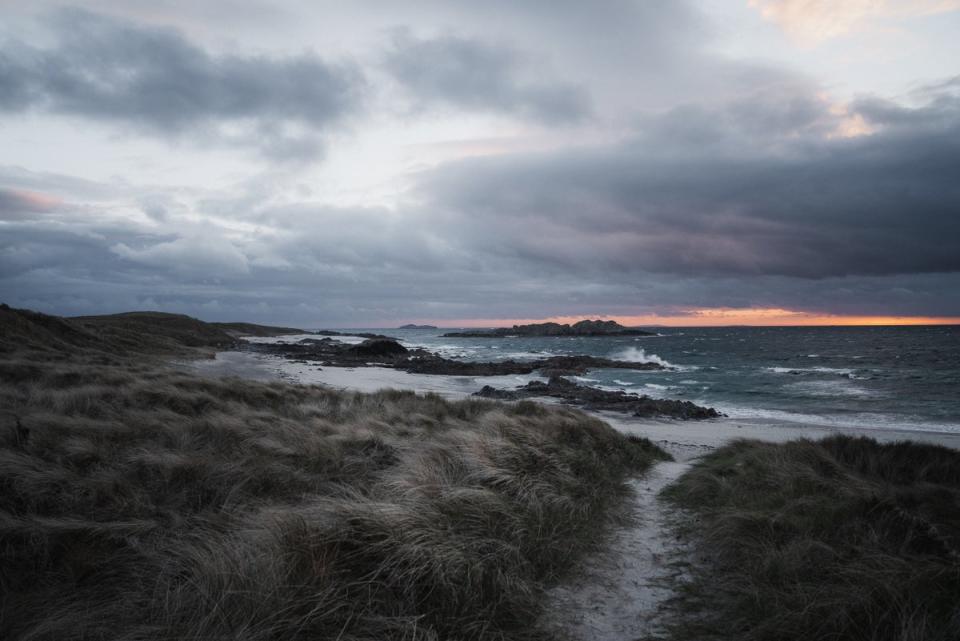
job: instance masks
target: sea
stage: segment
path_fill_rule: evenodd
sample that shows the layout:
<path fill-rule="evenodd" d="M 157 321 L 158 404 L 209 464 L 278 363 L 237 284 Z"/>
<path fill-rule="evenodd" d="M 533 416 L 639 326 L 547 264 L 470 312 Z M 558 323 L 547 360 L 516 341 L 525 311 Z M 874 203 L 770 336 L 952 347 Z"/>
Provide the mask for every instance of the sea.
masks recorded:
<path fill-rule="evenodd" d="M 556 355 L 585 354 L 643 363 L 654 362 L 665 366 L 664 370 L 599 369 L 574 379 L 583 384 L 663 398 L 683 399 L 716 408 L 732 418 L 776 420 L 823 426 L 960 433 L 960 326 L 906 326 L 902 327 L 774 327 L 670 328 L 656 329 L 656 335 L 637 337 L 556 337 L 446 338 L 442 334 L 456 329 L 340 329 L 380 333 L 395 337 L 408 347 L 422 347 L 447 357 L 473 361 L 526 360 Z"/>

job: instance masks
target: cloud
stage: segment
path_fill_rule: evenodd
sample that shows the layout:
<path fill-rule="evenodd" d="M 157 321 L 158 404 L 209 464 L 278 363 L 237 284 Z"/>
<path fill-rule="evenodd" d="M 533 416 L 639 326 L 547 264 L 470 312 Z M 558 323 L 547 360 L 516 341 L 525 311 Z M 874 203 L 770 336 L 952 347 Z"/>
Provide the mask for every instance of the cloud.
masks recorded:
<path fill-rule="evenodd" d="M 0 221 L 14 219 L 23 218 L 56 211 L 62 204 L 58 198 L 46 194 L 20 189 L 7 189 L 0 187 Z"/>
<path fill-rule="evenodd" d="M 569 83 L 551 82 L 523 77 L 524 59 L 518 52 L 504 45 L 497 45 L 473 39 L 450 36 L 427 39 L 418 39 L 405 30 L 394 32 L 393 42 L 384 64 L 387 71 L 423 106 L 438 104 L 468 110 L 520 116 L 548 124 L 579 122 L 589 114 L 589 101 L 585 89 Z"/>
<path fill-rule="evenodd" d="M 130 261 L 185 275 L 197 280 L 249 274 L 249 263 L 247 257 L 231 242 L 214 234 L 208 234 L 204 237 L 190 236 L 133 249 L 124 243 L 117 243 L 109 248 L 113 253 Z"/>
<path fill-rule="evenodd" d="M 0 165 L 0 301 L 57 313 L 95 313 L 150 307 L 215 319 L 344 326 L 409 319 L 519 318 L 602 313 L 628 316 L 720 307 L 806 310 L 818 313 L 960 316 L 960 190 L 955 179 L 960 167 L 960 81 L 952 78 L 896 101 L 865 95 L 838 105 L 815 80 L 791 70 L 719 56 L 702 17 L 688 2 L 616 0 L 601 3 L 434 0 L 400 3 L 310 5 L 301 35 L 327 12 L 350 42 L 330 45 L 355 52 L 369 65 L 367 75 L 310 54 L 281 54 L 308 41 L 286 42 L 289 32 L 248 24 L 252 44 L 273 47 L 274 55 L 202 48 L 195 38 L 221 40 L 175 2 L 158 18 L 126 5 L 100 4 L 108 11 L 134 13 L 137 20 L 180 20 L 184 33 L 81 12 L 58 14 L 45 38 L 28 37 L 0 46 L 0 109 L 15 126 L 20 119 L 53 138 L 63 116 L 165 140 L 255 150 L 268 165 L 252 176 L 208 160 L 214 169 L 156 152 L 152 145 L 134 151 L 141 173 L 51 159 L 40 143 L 16 163 L 72 168 L 91 180 Z M 389 154 L 404 155 L 396 197 L 385 207 L 332 205 L 344 171 L 280 166 L 280 160 L 314 158 L 357 110 L 370 126 L 349 161 L 360 174 L 374 173 Z M 424 131 L 469 146 L 459 135 L 498 137 L 496 155 L 446 163 L 411 152 Z M 523 145 L 516 133 L 495 131 L 478 113 L 576 129 L 519 132 L 550 144 Z M 398 94 L 414 105 L 413 114 L 377 113 L 366 108 L 395 107 Z M 181 161 L 187 171 L 170 174 L 164 167 Z M 414 24 L 416 31 L 388 31 L 397 24 Z M 110 140 L 106 155 L 127 153 Z M 392 102 L 366 103 L 367 96 L 387 96 Z M 386 85 L 368 93 L 365 78 Z M 435 124 L 439 109 L 452 118 Z"/>
<path fill-rule="evenodd" d="M 49 23 L 55 42 L 46 48 L 22 42 L 5 42 L 0 49 L 0 110 L 10 112 L 41 111 L 94 120 L 133 129 L 163 138 L 191 139 L 199 134 L 203 140 L 253 147 L 273 157 L 315 157 L 322 148 L 319 134 L 358 108 L 363 82 L 359 72 L 350 66 L 330 64 L 311 54 L 281 57 L 210 53 L 173 30 L 136 24 L 76 9 L 56 11 Z"/>
<path fill-rule="evenodd" d="M 847 34 L 870 20 L 881 18 L 895 18 L 911 16 L 931 15 L 960 10 L 960 0 L 749 0 L 750 6 L 756 8 L 764 18 L 777 24 L 792 37 L 801 43 L 812 44 Z"/>
<path fill-rule="evenodd" d="M 953 101 L 951 82 L 924 92 L 926 102 L 912 107 L 865 96 L 838 116 L 829 103 L 793 84 L 768 89 L 720 107 L 687 107 L 642 120 L 630 140 L 585 149 L 509 155 L 452 163 L 422 174 L 415 202 L 396 208 L 332 207 L 319 202 L 276 201 L 283 189 L 233 194 L 182 191 L 175 199 L 131 186 L 121 202 L 97 202 L 102 187 L 79 182 L 72 197 L 69 181 L 57 175 L 0 171 L 6 189 L 55 194 L 69 203 L 54 214 L 10 221 L 0 236 L 0 300 L 60 312 L 118 311 L 146 305 L 213 318 L 347 325 L 408 318 L 520 318 L 599 313 L 629 315 L 695 308 L 782 308 L 823 313 L 947 316 L 960 314 L 960 218 L 960 188 L 954 179 L 960 163 L 960 106 Z M 854 138 L 829 137 L 849 112 L 866 120 L 875 132 Z M 107 212 L 145 208 L 152 213 L 136 218 L 112 218 Z M 85 215 L 69 215 L 78 206 Z"/>
<path fill-rule="evenodd" d="M 629 278 L 629 274 L 654 273 L 693 277 L 746 277 L 768 275 L 815 279 L 960 271 L 960 217 L 960 186 L 954 177 L 960 168 L 960 101 L 944 95 L 913 109 L 878 99 L 862 100 L 849 107 L 877 130 L 871 135 L 849 138 L 829 138 L 838 116 L 813 99 L 783 110 L 752 105 L 770 118 L 758 120 L 738 102 L 716 109 L 684 108 L 647 122 L 634 140 L 606 147 L 517 157 L 474 159 L 447 166 L 425 176 L 422 192 L 433 210 L 444 213 L 439 222 L 448 238 L 458 238 L 468 252 L 485 246 L 504 260 L 521 261 L 556 274 L 575 273 L 607 274 L 611 278 Z M 795 135 L 798 130 L 820 132 L 820 136 Z"/>

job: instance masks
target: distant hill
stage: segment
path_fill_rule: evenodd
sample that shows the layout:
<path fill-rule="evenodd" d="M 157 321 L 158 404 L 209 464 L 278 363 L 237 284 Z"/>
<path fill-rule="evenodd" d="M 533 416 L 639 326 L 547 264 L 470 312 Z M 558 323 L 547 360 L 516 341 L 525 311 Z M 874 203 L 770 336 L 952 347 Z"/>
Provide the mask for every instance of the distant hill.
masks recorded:
<path fill-rule="evenodd" d="M 287 335 L 306 334 L 313 333 L 302 329 L 261 325 L 249 323 L 237 322 L 216 322 L 209 324 L 220 329 L 233 336 L 237 337 L 244 336 L 267 337 Z"/>
<path fill-rule="evenodd" d="M 399 327 L 398 329 L 410 329 L 429 330 L 438 329 L 436 326 L 430 325 L 406 324 Z"/>
<path fill-rule="evenodd" d="M 66 318 L 0 305 L 0 354 L 24 351 L 56 353 L 69 353 L 84 350 L 116 355 L 133 354 L 172 354 L 189 352 L 199 348 L 225 349 L 236 344 L 235 337 L 219 327 L 185 315 L 156 312 L 134 312 L 110 315 Z"/>
<path fill-rule="evenodd" d="M 232 346 L 236 342 L 234 336 L 212 324 L 184 315 L 159 312 L 130 312 L 110 315 L 73 317 L 67 320 L 96 335 L 107 344 L 132 352 L 154 352 L 177 351 L 183 348 L 200 348 L 205 347 L 224 348 Z"/>
<path fill-rule="evenodd" d="M 7 353 L 17 351 L 65 351 L 78 349 L 103 347 L 103 342 L 98 336 L 79 324 L 63 318 L 26 310 L 12 308 L 4 304 L 0 304 L 0 353 Z"/>
<path fill-rule="evenodd" d="M 592 320 L 585 320 L 572 324 L 561 324 L 552 322 L 522 325 L 515 325 L 509 328 L 501 328 L 460 332 L 443 333 L 443 337 L 461 337 L 492 338 L 508 336 L 547 337 L 580 336 L 648 336 L 654 333 L 634 328 L 627 328 L 614 321 Z"/>

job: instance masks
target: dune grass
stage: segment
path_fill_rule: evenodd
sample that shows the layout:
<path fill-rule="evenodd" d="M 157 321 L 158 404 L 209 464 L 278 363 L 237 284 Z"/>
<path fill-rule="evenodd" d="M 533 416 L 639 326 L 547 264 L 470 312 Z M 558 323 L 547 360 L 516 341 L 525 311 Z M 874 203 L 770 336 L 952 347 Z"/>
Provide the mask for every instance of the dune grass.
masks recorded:
<path fill-rule="evenodd" d="M 342 393 L 314 387 L 203 378 L 119 358 L 84 363 L 78 358 L 52 361 L 10 358 L 0 360 L 0 545 L 0 639 L 58 639 L 342 639 L 543 639 L 535 625 L 544 588 L 596 545 L 628 495 L 625 478 L 668 456 L 647 440 L 623 436 L 605 424 L 576 411 L 524 402 L 510 406 L 476 399 L 456 402 L 406 392 Z"/>
<path fill-rule="evenodd" d="M 666 491 L 665 497 L 690 514 L 679 526 L 694 542 L 698 560 L 673 607 L 675 639 L 946 641 L 960 638 L 960 452 L 942 447 L 912 443 L 880 444 L 870 439 L 839 436 L 816 442 L 805 440 L 781 444 L 739 441 L 709 455 Z"/>

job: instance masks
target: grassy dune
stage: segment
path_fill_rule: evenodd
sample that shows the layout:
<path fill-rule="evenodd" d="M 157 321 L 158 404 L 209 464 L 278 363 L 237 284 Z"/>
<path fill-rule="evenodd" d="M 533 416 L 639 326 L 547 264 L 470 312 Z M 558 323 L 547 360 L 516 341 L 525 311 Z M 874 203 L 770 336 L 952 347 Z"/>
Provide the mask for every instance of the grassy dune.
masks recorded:
<path fill-rule="evenodd" d="M 681 527 L 695 540 L 703 565 L 691 569 L 692 578 L 675 604 L 674 639 L 685 639 L 931 641 L 960 640 L 960 451 L 912 443 L 881 444 L 866 438 L 834 437 L 817 442 L 797 441 L 779 445 L 748 441 L 736 442 L 709 455 L 666 492 L 669 499 L 692 514 Z"/>
<path fill-rule="evenodd" d="M 600 540 L 627 494 L 624 478 L 667 456 L 646 440 L 625 437 L 603 423 L 576 411 L 522 403 L 506 405 L 480 400 L 456 402 L 404 392 L 349 394 L 313 387 L 198 378 L 101 349 L 23 354 L 9 345 L 0 360 L 0 498 L 0 639 L 542 639 L 535 625 L 543 590 Z M 69 330 L 88 332 L 75 340 L 87 344 L 97 324 L 68 322 Z M 125 318 L 118 340 L 129 350 L 133 330 Z"/>

